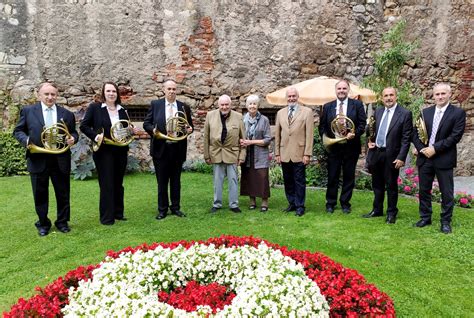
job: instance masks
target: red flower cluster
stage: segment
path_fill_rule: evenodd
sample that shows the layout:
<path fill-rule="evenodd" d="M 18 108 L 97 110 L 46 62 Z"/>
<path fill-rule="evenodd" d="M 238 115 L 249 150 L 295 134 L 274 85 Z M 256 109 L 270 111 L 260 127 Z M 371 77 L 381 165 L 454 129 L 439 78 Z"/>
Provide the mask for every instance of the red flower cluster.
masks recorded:
<path fill-rule="evenodd" d="M 199 241 L 200 244 L 231 247 L 247 245 L 257 247 L 262 241 L 274 249 L 278 249 L 286 256 L 290 257 L 303 265 L 308 277 L 316 282 L 329 303 L 331 317 L 396 317 L 393 302 L 389 296 L 378 290 L 373 284 L 367 284 L 364 277 L 354 270 L 345 268 L 321 253 L 311 253 L 307 251 L 292 250 L 252 237 L 221 236 L 217 238 L 211 238 L 206 241 Z M 4 318 L 17 317 L 61 317 L 60 309 L 67 304 L 68 288 L 72 286 L 77 287 L 79 280 L 92 278 L 91 271 L 99 266 L 97 265 L 85 267 L 80 267 L 68 273 L 64 278 L 60 278 L 43 289 L 37 288 L 39 293 L 28 300 L 20 299 L 17 304 L 13 306 L 10 312 L 3 314 Z M 147 251 L 155 249 L 159 246 L 173 249 L 180 245 L 188 249 L 195 241 L 178 241 L 180 242 L 144 244 L 134 248 L 128 247 L 117 252 L 109 251 L 107 255 L 116 259 L 123 252 L 135 252 L 139 250 Z M 197 299 L 205 299 L 204 293 L 211 290 L 217 297 L 220 293 L 215 291 L 223 286 L 215 286 L 211 288 L 212 284 L 207 286 L 191 285 L 189 294 L 196 293 L 203 293 Z M 171 299 L 173 293 L 169 294 L 160 292 L 159 297 L 167 297 Z M 176 303 L 185 303 L 184 299 L 182 298 Z M 176 291 L 176 299 L 181 291 Z M 190 281 L 185 289 L 192 283 Z"/>
<path fill-rule="evenodd" d="M 201 285 L 195 281 L 191 281 L 183 288 L 177 288 L 169 293 L 161 290 L 158 294 L 158 299 L 162 302 L 164 302 L 176 308 L 182 309 L 188 312 L 192 312 L 196 310 L 198 305 L 206 305 L 210 306 L 214 314 L 220 309 L 224 308 L 224 306 L 230 304 L 235 296 L 236 296 L 234 292 L 228 291 L 226 286 L 221 285 L 215 282 L 208 285 Z"/>

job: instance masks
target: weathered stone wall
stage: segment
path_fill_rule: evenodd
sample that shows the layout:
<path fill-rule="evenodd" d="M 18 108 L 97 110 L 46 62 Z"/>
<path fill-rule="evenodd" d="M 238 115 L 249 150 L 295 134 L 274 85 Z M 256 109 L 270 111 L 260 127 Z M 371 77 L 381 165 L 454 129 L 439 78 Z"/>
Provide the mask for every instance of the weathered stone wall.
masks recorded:
<path fill-rule="evenodd" d="M 258 92 L 261 96 L 287 85 L 319 75 L 347 78 L 357 82 L 373 72 L 371 52 L 378 48 L 380 36 L 401 17 L 407 20 L 410 40 L 420 40 L 419 61 L 409 62 L 404 71 L 404 76 L 424 88 L 424 94 L 429 102 L 431 95 L 430 87 L 437 81 L 449 81 L 454 89 L 454 100 L 466 110 L 469 116 L 467 134 L 461 143 L 459 174 L 469 174 L 473 172 L 474 151 L 469 145 L 472 138 L 474 123 L 472 56 L 473 35 L 472 26 L 473 10 L 469 0 L 384 1 L 380 0 L 337 1 L 307 0 L 251 0 L 233 1 L 227 0 L 205 1 L 175 0 L 0 0 L 0 109 L 2 117 L 1 125 L 5 128 L 16 114 L 14 110 L 5 108 L 12 100 L 21 103 L 32 97 L 34 84 L 47 79 L 55 81 L 61 88 L 61 102 L 74 110 L 80 120 L 86 106 L 98 91 L 104 80 L 119 82 L 125 105 L 147 107 L 150 101 L 162 95 L 160 88 L 164 77 L 175 77 L 179 84 L 179 99 L 190 104 L 194 111 L 196 131 L 190 140 L 190 156 L 199 156 L 201 144 L 200 129 L 207 111 L 215 106 L 217 97 L 224 93 L 231 95 L 237 107 L 243 107 L 246 95 Z M 264 102 L 262 107 L 273 107 Z"/>

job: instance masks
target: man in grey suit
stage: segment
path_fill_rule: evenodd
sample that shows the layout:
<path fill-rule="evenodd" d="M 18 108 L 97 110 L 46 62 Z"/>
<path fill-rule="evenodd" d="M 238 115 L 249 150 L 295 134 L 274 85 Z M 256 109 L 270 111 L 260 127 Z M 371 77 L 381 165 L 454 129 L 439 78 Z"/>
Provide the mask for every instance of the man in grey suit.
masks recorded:
<path fill-rule="evenodd" d="M 312 155 L 313 142 L 314 138 L 313 133 L 314 125 L 313 114 L 311 109 L 298 104 L 299 93 L 295 87 L 289 87 L 286 93 L 288 106 L 278 111 L 275 126 L 275 158 L 278 164 L 282 165 L 285 192 L 289 206 L 284 211 L 286 212 L 295 211 L 296 216 L 303 216 L 305 212 L 306 167 L 309 163 Z"/>

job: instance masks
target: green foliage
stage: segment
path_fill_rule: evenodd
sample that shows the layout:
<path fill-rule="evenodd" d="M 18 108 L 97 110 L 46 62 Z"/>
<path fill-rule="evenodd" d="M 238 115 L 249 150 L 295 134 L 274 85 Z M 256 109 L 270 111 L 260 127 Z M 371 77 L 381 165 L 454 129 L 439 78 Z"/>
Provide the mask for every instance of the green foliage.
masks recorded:
<path fill-rule="evenodd" d="M 72 156 L 71 157 L 71 172 L 73 175 L 75 180 L 84 180 L 91 177 L 95 167 L 92 157 L 91 141 L 83 133 L 79 133 L 79 140 L 71 149 Z"/>
<path fill-rule="evenodd" d="M 356 176 L 355 184 L 355 188 L 361 190 L 372 190 L 372 182 L 371 175 L 368 175 L 362 174 L 357 177 Z"/>
<path fill-rule="evenodd" d="M 406 21 L 402 20 L 384 34 L 381 40 L 381 44 L 379 49 L 372 53 L 374 60 L 374 73 L 364 78 L 363 85 L 375 91 L 380 102 L 383 88 L 390 87 L 395 87 L 398 92 L 398 103 L 413 111 L 414 119 L 418 115 L 420 107 L 424 101 L 419 88 L 408 81 L 404 81 L 399 77 L 403 68 L 410 60 L 417 59 L 413 52 L 419 45 L 418 41 L 412 42 L 407 42 L 404 38 L 406 27 Z"/>
<path fill-rule="evenodd" d="M 13 137 L 11 132 L 0 132 L 0 177 L 6 176 L 19 175 L 24 175 L 28 173 L 26 169 L 26 165 L 25 150 L 15 138 Z"/>
<path fill-rule="evenodd" d="M 274 165 L 270 167 L 269 172 L 269 182 L 271 187 L 275 187 L 277 185 L 283 185 L 284 183 L 283 178 L 283 174 L 282 169 L 280 165 Z"/>
<path fill-rule="evenodd" d="M 212 174 L 182 173 L 181 208 L 186 214 L 187 218 L 178 218 L 171 215 L 160 221 L 156 221 L 156 177 L 149 174 L 134 174 L 124 177 L 126 222 L 118 222 L 112 226 L 102 226 L 99 221 L 97 180 L 71 181 L 71 233 L 61 234 L 54 226 L 48 236 L 39 238 L 34 225 L 36 218 L 29 177 L 0 177 L 0 222 L 6 225 L 0 235 L 0 312 L 5 311 L 21 297 L 32 297 L 35 286 L 44 286 L 80 265 L 97 264 L 105 257 L 106 251 L 153 242 L 170 242 L 182 240 L 202 240 L 223 235 L 252 235 L 289 248 L 321 252 L 347 267 L 357 270 L 371 283 L 392 297 L 399 317 L 470 317 L 474 311 L 472 297 L 472 257 L 474 213 L 467 209 L 454 208 L 453 235 L 444 235 L 439 232 L 439 204 L 433 204 L 433 225 L 421 229 L 411 226 L 419 217 L 417 200 L 400 196 L 398 204 L 399 212 L 396 225 L 386 225 L 384 218 L 365 219 L 360 216 L 370 211 L 373 192 L 356 191 L 351 199 L 352 214 L 343 214 L 339 208 L 332 215 L 325 212 L 324 190 L 307 189 L 306 214 L 300 218 L 291 213 L 282 213 L 281 209 L 287 206 L 284 190 L 272 187 L 268 213 L 247 210 L 249 197 L 239 197 L 242 213 L 233 213 L 227 209 L 227 192 L 224 190 L 224 208 L 213 214 L 209 213 L 213 198 Z M 49 217 L 55 218 L 54 200 L 51 201 Z M 447 301 L 446 295 L 455 295 Z"/>
<path fill-rule="evenodd" d="M 189 160 L 186 160 L 183 164 L 183 171 L 210 174 L 214 173 L 213 172 L 213 170 L 212 165 L 207 164 L 204 160 L 200 159 L 193 159 Z"/>

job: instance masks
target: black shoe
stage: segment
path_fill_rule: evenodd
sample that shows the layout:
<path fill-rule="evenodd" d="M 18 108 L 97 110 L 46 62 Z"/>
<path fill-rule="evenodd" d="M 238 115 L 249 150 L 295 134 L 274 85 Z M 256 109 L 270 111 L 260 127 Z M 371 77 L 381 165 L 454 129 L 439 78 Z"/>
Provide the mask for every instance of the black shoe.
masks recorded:
<path fill-rule="evenodd" d="M 395 224 L 396 222 L 396 217 L 391 215 L 388 215 L 386 219 L 386 223 L 389 224 Z"/>
<path fill-rule="evenodd" d="M 416 227 L 424 227 L 432 224 L 431 220 L 427 220 L 421 219 L 413 225 Z"/>
<path fill-rule="evenodd" d="M 334 207 L 330 206 L 327 206 L 326 208 L 326 212 L 328 213 L 332 213 L 330 214 L 334 213 Z"/>
<path fill-rule="evenodd" d="M 165 218 L 166 218 L 167 214 L 164 212 L 160 212 L 156 217 L 157 220 L 161 220 Z"/>
<path fill-rule="evenodd" d="M 181 211 L 177 210 L 178 211 L 172 211 L 172 214 L 177 216 L 178 217 L 186 217 L 185 213 Z"/>
<path fill-rule="evenodd" d="M 377 211 L 372 210 L 372 211 L 368 213 L 363 215 L 362 217 L 366 218 L 379 217 L 383 216 L 383 213 L 375 212 Z"/>
<path fill-rule="evenodd" d="M 38 228 L 38 232 L 39 236 L 43 236 L 42 237 L 47 235 L 49 234 L 49 230 L 42 228 Z"/>
<path fill-rule="evenodd" d="M 351 213 L 351 208 L 345 207 L 347 208 L 342 208 L 342 212 L 345 214 L 347 214 Z"/>
<path fill-rule="evenodd" d="M 452 233 L 452 229 L 450 225 L 451 224 L 441 224 L 441 226 L 440 231 L 445 234 L 449 234 Z"/>
<path fill-rule="evenodd" d="M 300 211 L 296 211 L 295 214 L 296 216 L 301 217 L 305 214 L 304 210 L 298 210 Z"/>
<path fill-rule="evenodd" d="M 292 205 L 289 205 L 289 206 L 281 211 L 285 212 L 289 212 L 296 211 L 296 207 Z"/>
<path fill-rule="evenodd" d="M 70 227 L 67 225 L 62 225 L 64 226 L 57 227 L 59 231 L 63 233 L 67 233 L 71 231 Z"/>
<path fill-rule="evenodd" d="M 117 217 L 116 216 L 115 220 L 123 221 L 127 221 L 128 219 L 124 217 L 119 217 L 121 218 Z"/>
<path fill-rule="evenodd" d="M 213 206 L 210 210 L 211 213 L 215 213 L 219 210 L 217 209 L 221 209 Z"/>
<path fill-rule="evenodd" d="M 230 208 L 231 211 L 235 213 L 241 213 L 241 209 L 238 207 L 233 207 L 235 208 Z"/>

